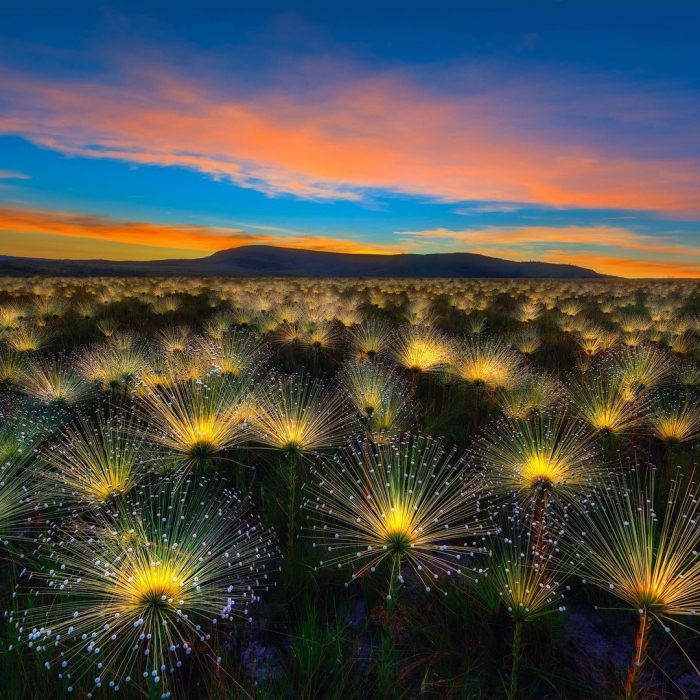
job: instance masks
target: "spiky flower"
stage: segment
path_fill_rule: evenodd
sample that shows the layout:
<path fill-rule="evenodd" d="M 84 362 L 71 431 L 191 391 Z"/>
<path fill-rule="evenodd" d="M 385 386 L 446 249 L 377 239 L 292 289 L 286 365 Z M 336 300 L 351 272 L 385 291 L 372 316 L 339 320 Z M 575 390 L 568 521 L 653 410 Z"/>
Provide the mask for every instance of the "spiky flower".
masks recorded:
<path fill-rule="evenodd" d="M 488 438 L 483 440 L 479 451 L 481 458 L 492 474 L 492 482 L 495 488 L 528 499 L 553 496 L 558 496 L 571 500 L 577 493 L 589 486 L 597 471 L 599 458 L 595 448 L 591 433 L 584 430 L 582 424 L 559 414 L 551 415 L 544 412 L 526 420 L 507 420 Z"/>
<path fill-rule="evenodd" d="M 695 364 L 690 362 L 685 362 L 680 368 L 677 374 L 678 382 L 687 389 L 691 389 L 700 386 L 700 367 Z"/>
<path fill-rule="evenodd" d="M 16 351 L 9 347 L 0 344 L 0 382 L 8 382 L 17 383 L 23 375 L 27 367 L 28 362 L 27 355 Z"/>
<path fill-rule="evenodd" d="M 630 392 L 630 387 L 620 375 L 614 373 L 596 372 L 577 381 L 573 381 L 567 388 L 570 399 L 578 412 L 594 430 L 604 435 L 620 435 L 629 432 L 643 423 L 647 403 L 645 398 Z"/>
<path fill-rule="evenodd" d="M 368 434 L 371 440 L 376 443 L 386 443 L 411 429 L 415 422 L 415 408 L 403 389 L 397 389 L 387 393 L 379 407 L 373 414 L 368 426 Z"/>
<path fill-rule="evenodd" d="M 341 330 L 337 325 L 326 321 L 311 324 L 302 337 L 302 343 L 307 347 L 313 350 L 327 352 L 333 350 L 339 343 L 341 336 Z"/>
<path fill-rule="evenodd" d="M 569 299 L 560 303 L 559 306 L 560 311 L 567 316 L 574 317 L 581 313 L 584 309 L 584 305 L 581 301 L 573 299 Z"/>
<path fill-rule="evenodd" d="M 218 623 L 239 618 L 250 621 L 253 605 L 271 584 L 276 555 L 275 539 L 248 512 L 248 503 L 230 491 L 199 482 L 182 489 L 165 483 L 154 493 L 142 492 L 116 504 L 116 510 L 96 509 L 90 528 L 75 520 L 63 523 L 46 543 L 48 566 L 26 572 L 25 579 L 32 602 L 31 610 L 15 619 L 18 641 L 29 644 L 46 659 L 45 663 L 71 691 L 95 692 L 97 688 L 133 688 L 138 692 L 168 698 L 177 682 L 177 670 L 192 653 L 202 662 L 211 657 Z"/>
<path fill-rule="evenodd" d="M 516 308 L 514 312 L 514 317 L 519 321 L 526 323 L 533 321 L 541 315 L 543 311 L 543 307 L 538 303 L 530 301 L 522 301 Z"/>
<path fill-rule="evenodd" d="M 24 417 L 14 417 L 0 428 L 0 545 L 6 546 L 10 540 L 18 539 L 26 529 L 38 524 L 41 505 L 38 486 L 41 472 L 40 461 L 35 454 L 39 436 L 35 424 L 28 423 Z"/>
<path fill-rule="evenodd" d="M 204 328 L 207 335 L 216 340 L 221 340 L 225 334 L 229 331 L 235 320 L 231 314 L 226 312 L 220 312 L 215 314 L 206 321 Z"/>
<path fill-rule="evenodd" d="M 369 436 L 382 441 L 408 427 L 410 418 L 408 406 L 410 387 L 402 376 L 398 375 L 392 367 L 365 361 L 347 365 L 342 372 L 341 381 L 349 399 L 359 414 Z"/>
<path fill-rule="evenodd" d="M 161 315 L 178 311 L 182 304 L 182 299 L 173 295 L 169 295 L 164 297 L 158 297 L 151 302 L 151 309 L 156 315 Z"/>
<path fill-rule="evenodd" d="M 14 329 L 18 328 L 20 324 L 20 320 L 24 317 L 26 313 L 18 303 L 8 303 L 0 305 L 0 328 L 5 329 Z"/>
<path fill-rule="evenodd" d="M 360 358 L 367 358 L 372 359 L 387 349 L 390 343 L 391 331 L 387 322 L 380 318 L 372 318 L 355 327 L 350 328 L 348 332 L 350 348 L 353 354 Z"/>
<path fill-rule="evenodd" d="M 117 331 L 119 324 L 115 319 L 105 318 L 98 321 L 96 325 L 103 335 L 108 338 L 112 336 Z"/>
<path fill-rule="evenodd" d="M 251 435 L 255 441 L 268 447 L 292 454 L 312 452 L 344 442 L 354 426 L 343 395 L 320 381 L 310 379 L 303 374 L 287 376 L 270 376 L 257 391 L 258 410 L 250 419 Z"/>
<path fill-rule="evenodd" d="M 517 696 L 518 672 L 521 660 L 522 628 L 524 623 L 555 611 L 564 612 L 564 583 L 567 573 L 559 556 L 558 543 L 545 533 L 550 531 L 527 514 L 519 513 L 509 514 L 507 524 L 497 535 L 491 555 L 485 589 L 496 593 L 509 616 L 515 623 L 512 646 L 511 682 L 507 695 L 508 700 L 514 700 Z"/>
<path fill-rule="evenodd" d="M 537 374 L 527 373 L 520 381 L 517 387 L 509 391 L 505 390 L 499 390 L 497 397 L 498 404 L 506 417 L 513 419 L 524 419 L 536 412 L 543 412 L 561 398 L 563 391 L 561 384 L 551 377 L 545 374 Z"/>
<path fill-rule="evenodd" d="M 271 342 L 280 347 L 301 347 L 305 338 L 305 332 L 302 326 L 297 323 L 284 323 L 275 329 L 271 337 Z"/>
<path fill-rule="evenodd" d="M 697 347 L 697 337 L 693 332 L 688 331 L 676 335 L 672 335 L 668 340 L 669 348 L 676 354 L 682 356 L 689 354 L 693 349 Z"/>
<path fill-rule="evenodd" d="M 268 356 L 267 347 L 259 336 L 244 330 L 235 330 L 221 334 L 220 338 L 213 342 L 202 340 L 199 345 L 202 352 L 207 355 L 212 366 L 216 367 L 222 374 L 237 377 L 249 373 L 260 365 Z"/>
<path fill-rule="evenodd" d="M 450 362 L 452 355 L 452 347 L 447 337 L 434 326 L 412 325 L 405 325 L 394 339 L 392 349 L 394 357 L 398 364 L 416 374 L 438 371 Z"/>
<path fill-rule="evenodd" d="M 652 345 L 640 345 L 624 350 L 615 357 L 615 363 L 623 384 L 637 393 L 656 386 L 663 382 L 673 371 L 673 361 L 667 354 Z"/>
<path fill-rule="evenodd" d="M 7 338 L 7 342 L 10 347 L 18 352 L 34 352 L 45 348 L 50 342 L 51 338 L 51 334 L 46 328 L 38 327 L 30 323 L 21 323 L 19 327 L 9 332 Z"/>
<path fill-rule="evenodd" d="M 166 447 L 187 466 L 192 466 L 215 457 L 223 451 L 241 443 L 245 435 L 245 425 L 238 413 L 246 401 L 248 393 L 247 383 L 228 379 L 212 374 L 204 380 L 190 380 L 170 386 L 158 384 L 148 385 L 149 390 L 142 399 L 145 418 L 149 420 L 148 433 L 155 442 Z"/>
<path fill-rule="evenodd" d="M 213 372 L 218 371 L 215 364 L 212 367 L 212 358 L 208 352 L 203 352 L 201 348 L 193 348 L 192 352 L 184 353 L 176 353 L 168 355 L 165 361 L 165 365 L 170 378 L 180 382 L 195 381 L 203 381 Z M 144 373 L 142 368 L 142 377 L 152 373 L 148 372 Z"/>
<path fill-rule="evenodd" d="M 69 303 L 66 299 L 56 296 L 48 295 L 46 296 L 40 296 L 35 298 L 32 303 L 32 315 L 44 320 L 48 320 L 61 317 L 67 312 L 70 307 Z"/>
<path fill-rule="evenodd" d="M 155 344 L 169 353 L 185 352 L 190 341 L 190 329 L 186 326 L 172 326 L 161 329 L 154 337 Z"/>
<path fill-rule="evenodd" d="M 477 338 L 473 340 L 468 340 L 461 345 L 457 353 L 452 368 L 457 378 L 464 383 L 485 387 L 490 390 L 503 389 L 509 390 L 516 387 L 520 379 L 521 360 L 513 351 L 497 340 Z"/>
<path fill-rule="evenodd" d="M 142 344 L 142 338 L 137 333 L 130 331 L 120 331 L 115 333 L 107 339 L 106 344 L 120 351 L 125 352 L 135 348 Z"/>
<path fill-rule="evenodd" d="M 380 408 L 385 396 L 400 386 L 405 387 L 405 381 L 392 368 L 369 362 L 360 362 L 347 365 L 342 371 L 341 382 L 351 402 L 363 418 L 370 418 Z"/>
<path fill-rule="evenodd" d="M 104 392 L 135 380 L 147 362 L 146 355 L 140 343 L 133 342 L 129 336 L 122 336 L 120 343 L 112 342 L 96 344 L 85 349 L 77 358 L 75 362 L 75 367 L 87 381 L 98 384 Z M 116 336 L 112 336 L 109 341 L 115 338 L 120 339 Z"/>
<path fill-rule="evenodd" d="M 526 622 L 556 610 L 564 611 L 563 603 L 566 577 L 568 567 L 558 554 L 558 542 L 542 532 L 551 531 L 532 522 L 532 516 L 517 509 L 515 513 L 509 515 L 505 525 L 495 537 L 488 567 L 488 588 L 495 589 L 509 616 L 516 622 Z"/>
<path fill-rule="evenodd" d="M 75 311 L 79 318 L 84 319 L 93 319 L 99 312 L 99 305 L 97 301 L 93 299 L 88 299 L 76 304 Z"/>
<path fill-rule="evenodd" d="M 89 388 L 81 376 L 73 370 L 63 357 L 59 356 L 52 359 L 47 358 L 31 363 L 23 374 L 20 381 L 21 387 L 26 394 L 45 403 L 58 403 L 73 404 L 85 398 L 89 392 Z"/>
<path fill-rule="evenodd" d="M 660 500 L 655 491 L 655 470 L 651 469 L 645 478 L 636 472 L 626 481 L 602 485 L 573 517 L 581 538 L 569 544 L 572 560 L 580 566 L 587 580 L 612 594 L 633 610 L 639 612 L 640 623 L 635 654 L 628 676 L 626 697 L 632 698 L 647 651 L 648 637 L 655 622 L 669 632 L 672 618 L 700 614 L 700 498 L 692 475 L 685 476 L 679 471 L 676 479 L 672 481 L 668 495 Z"/>
<path fill-rule="evenodd" d="M 700 406 L 697 401 L 689 400 L 681 401 L 675 400 L 671 397 L 663 395 L 653 403 L 648 420 L 652 433 L 663 442 L 674 445 L 692 442 L 700 437 Z"/>
<path fill-rule="evenodd" d="M 516 349 L 524 355 L 528 357 L 536 352 L 542 345 L 542 340 L 536 328 L 531 325 L 527 325 L 511 337 L 510 344 Z"/>
<path fill-rule="evenodd" d="M 372 573 L 383 561 L 388 561 L 401 580 L 401 566 L 408 566 L 428 589 L 441 586 L 451 577 L 469 573 L 471 554 L 483 549 L 482 537 L 492 530 L 488 512 L 481 507 L 480 498 L 484 496 L 484 482 L 466 467 L 465 460 L 456 458 L 454 451 L 445 453 L 440 442 L 427 438 L 406 436 L 402 439 L 367 447 L 356 445 L 341 452 L 334 460 L 310 485 L 306 505 L 312 525 L 309 535 L 321 552 L 321 566 L 349 567 L 352 580 Z"/>
<path fill-rule="evenodd" d="M 572 334 L 572 338 L 589 357 L 593 357 L 605 349 L 604 342 L 606 332 L 604 328 L 596 324 L 587 324 L 581 327 L 578 331 Z"/>
<path fill-rule="evenodd" d="M 479 315 L 475 315 L 469 317 L 467 325 L 470 332 L 474 335 L 480 335 L 485 331 L 487 323 L 487 317 Z"/>
<path fill-rule="evenodd" d="M 280 326 L 277 318 L 273 311 L 261 311 L 255 315 L 252 324 L 250 324 L 259 334 L 266 335 L 270 334 Z M 240 324 L 245 328 L 245 324 Z"/>
<path fill-rule="evenodd" d="M 117 495 L 128 493 L 137 483 L 144 470 L 146 460 L 142 433 L 133 417 L 117 412 L 111 415 L 99 410 L 94 421 L 81 416 L 62 431 L 56 441 L 46 452 L 46 460 L 50 467 L 49 476 L 56 485 L 63 498 L 81 504 L 99 504 Z"/>

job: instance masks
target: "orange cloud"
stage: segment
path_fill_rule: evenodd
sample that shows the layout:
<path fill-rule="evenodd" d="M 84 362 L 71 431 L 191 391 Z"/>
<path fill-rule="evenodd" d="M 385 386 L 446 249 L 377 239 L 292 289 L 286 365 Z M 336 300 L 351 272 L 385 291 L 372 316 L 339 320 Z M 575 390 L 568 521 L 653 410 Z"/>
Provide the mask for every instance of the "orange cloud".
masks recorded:
<path fill-rule="evenodd" d="M 446 201 L 477 200 L 518 202 L 559 207 L 624 208 L 690 215 L 700 213 L 700 166 L 696 160 L 634 151 L 616 143 L 606 145 L 600 135 L 553 128 L 544 116 L 552 107 L 549 92 L 562 91 L 562 85 L 496 88 L 459 96 L 445 96 L 422 86 L 406 74 L 348 75 L 296 96 L 277 88 L 259 88 L 253 95 L 205 84 L 165 66 L 138 66 L 125 75 L 53 83 L 43 78 L 9 73 L 0 74 L 6 108 L 0 119 L 0 133 L 18 134 L 44 146 L 75 156 L 116 159 L 142 164 L 185 167 L 271 194 L 288 193 L 307 198 L 359 200 L 368 188 L 423 195 Z"/>
<path fill-rule="evenodd" d="M 612 275 L 640 277 L 700 277 L 700 247 L 686 246 L 671 242 L 660 242 L 623 229 L 611 227 L 567 228 L 526 227 L 519 229 L 492 229 L 473 231 L 451 231 L 443 229 L 398 233 L 396 243 L 377 244 L 336 237 L 321 237 L 285 231 L 272 226 L 262 233 L 248 231 L 243 228 L 166 224 L 135 221 L 123 221 L 88 214 L 0 207 L 0 234 L 14 235 L 11 254 L 33 257 L 98 257 L 93 251 L 100 250 L 99 257 L 107 259 L 150 259 L 166 257 L 200 257 L 216 251 L 241 245 L 262 244 L 295 248 L 352 253 L 394 254 L 407 251 L 466 250 L 518 260 L 539 259 L 550 262 L 576 264 Z M 540 244 L 574 245 L 574 249 L 546 248 L 540 253 L 532 251 Z M 583 245 L 607 248 L 607 252 L 583 251 L 575 247 Z M 85 239 L 81 247 L 66 242 Z M 653 256 L 646 259 L 638 257 L 641 253 Z M 111 246 L 100 246 L 98 242 L 108 242 Z"/>
<path fill-rule="evenodd" d="M 0 233 L 50 234 L 59 237 L 65 237 L 104 240 L 149 248 L 180 249 L 186 252 L 188 258 L 242 245 L 259 244 L 353 253 L 380 253 L 397 252 L 389 246 L 362 243 L 348 239 L 302 235 L 282 235 L 270 233 L 251 233 L 241 229 L 233 228 L 186 225 L 174 225 L 132 221 L 121 221 L 99 216 L 77 213 L 20 209 L 0 207 Z M 29 241 L 26 251 L 14 254 L 32 257 L 42 257 L 42 251 L 33 249 Z M 88 242 L 85 250 L 89 250 Z"/>
<path fill-rule="evenodd" d="M 679 259 L 670 262 L 662 261 L 635 259 L 631 259 L 595 253 L 562 251 L 550 251 L 543 258 L 548 262 L 564 263 L 590 267 L 603 274 L 641 278 L 666 278 L 670 277 L 681 278 L 700 278 L 700 261 L 686 261 Z"/>
<path fill-rule="evenodd" d="M 700 256 L 700 246 L 690 246 L 655 237 L 647 236 L 618 227 L 602 225 L 589 227 L 573 226 L 556 227 L 532 226 L 505 228 L 493 227 L 477 230 L 454 231 L 442 228 L 419 231 L 402 231 L 399 235 L 427 241 L 458 242 L 471 246 L 500 248 L 505 245 L 522 245 L 530 247 L 537 244 L 549 243 L 612 247 L 625 250 L 672 255 Z"/>
<path fill-rule="evenodd" d="M 502 228 L 494 227 L 478 230 L 454 231 L 440 228 L 421 231 L 398 232 L 398 235 L 423 246 L 433 247 L 437 245 L 451 249 L 467 247 L 470 251 L 520 260 L 538 259 L 549 262 L 573 264 L 589 267 L 606 274 L 637 277 L 700 277 L 700 245 L 691 245 L 639 234 L 619 227 L 607 226 L 580 227 L 576 226 L 560 227 L 526 226 L 517 228 Z M 551 249 L 551 244 L 571 246 L 566 249 Z"/>

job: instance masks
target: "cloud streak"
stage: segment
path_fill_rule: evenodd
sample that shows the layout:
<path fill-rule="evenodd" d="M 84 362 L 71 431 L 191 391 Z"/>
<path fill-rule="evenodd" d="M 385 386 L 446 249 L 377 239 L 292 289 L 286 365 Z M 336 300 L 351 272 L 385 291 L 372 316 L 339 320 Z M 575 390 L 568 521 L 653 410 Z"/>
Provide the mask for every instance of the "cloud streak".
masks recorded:
<path fill-rule="evenodd" d="M 700 259 L 691 260 L 683 259 L 676 259 L 670 262 L 661 260 L 645 259 L 632 259 L 599 253 L 562 251 L 550 251 L 543 257 L 547 262 L 571 264 L 592 268 L 602 273 L 617 276 L 626 276 L 640 278 L 700 278 Z"/>
<path fill-rule="evenodd" d="M 2 108 L 0 133 L 19 135 L 42 146 L 76 157 L 123 160 L 132 164 L 187 168 L 271 195 L 291 195 L 305 199 L 361 201 L 377 190 L 457 203 L 468 200 L 521 203 L 536 206 L 643 210 L 690 218 L 700 215 L 700 165 L 697 140 L 685 125 L 697 111 L 696 99 L 642 98 L 623 83 L 609 77 L 564 75 L 546 81 L 526 74 L 521 83 L 502 81 L 494 88 L 486 65 L 451 70 L 450 90 L 430 86 L 430 77 L 406 70 L 371 70 L 345 65 L 328 70 L 320 59 L 302 65 L 305 81 L 288 79 L 292 68 L 252 91 L 235 71 L 202 79 L 162 61 L 144 64 L 124 58 L 100 77 L 71 75 L 60 80 L 9 70 L 0 73 Z M 651 148 L 646 137 L 662 118 L 675 126 Z M 586 89 L 571 87 L 584 79 Z"/>
<path fill-rule="evenodd" d="M 85 239 L 85 250 L 98 241 L 129 246 L 103 256 L 116 259 L 148 259 L 158 258 L 158 249 L 165 251 L 160 257 L 167 257 L 175 251 L 178 257 L 199 257 L 227 248 L 256 244 L 350 253 L 394 254 L 404 252 L 466 251 L 519 260 L 537 259 L 549 262 L 576 264 L 609 274 L 639 277 L 700 277 L 700 247 L 672 241 L 661 241 L 618 227 L 548 227 L 492 228 L 469 231 L 454 231 L 443 229 L 397 232 L 393 242 L 387 243 L 354 240 L 337 236 L 316 236 L 269 226 L 258 226 L 260 231 L 234 227 L 159 223 L 123 220 L 81 213 L 8 207 L 0 207 L 0 234 L 25 236 L 13 244 L 14 254 L 41 258 L 44 248 L 33 248 L 32 235 L 46 247 L 46 235 L 60 248 L 62 240 Z"/>
<path fill-rule="evenodd" d="M 590 227 L 574 226 L 555 227 L 537 226 L 525 226 L 512 228 L 490 227 L 484 229 L 456 231 L 441 228 L 418 231 L 408 231 L 398 232 L 399 236 L 452 245 L 457 242 L 473 247 L 500 247 L 506 245 L 520 245 L 528 247 L 537 244 L 567 244 L 612 247 L 624 250 L 652 253 L 700 256 L 700 245 L 692 246 L 644 235 L 618 227 L 610 226 L 594 226 Z"/>
<path fill-rule="evenodd" d="M 354 253 L 376 253 L 397 252 L 389 246 L 360 242 L 348 239 L 297 234 L 293 235 L 279 235 L 271 233 L 254 233 L 238 228 L 167 224 L 135 221 L 123 221 L 106 217 L 70 212 L 33 210 L 8 207 L 0 207 L 0 233 L 15 234 L 47 234 L 58 237 L 80 238 L 115 242 L 150 248 L 179 249 L 193 257 L 243 245 L 259 244 Z M 41 250 L 32 250 L 29 245 L 24 255 L 32 257 L 41 257 Z"/>
<path fill-rule="evenodd" d="M 26 174 L 14 171 L 0 170 L 0 180 L 6 179 L 15 180 L 15 179 L 24 180 L 30 179 L 30 177 Z"/>
<path fill-rule="evenodd" d="M 525 226 L 506 228 L 492 227 L 476 230 L 455 231 L 442 228 L 414 231 L 396 232 L 400 239 L 407 240 L 411 246 L 438 247 L 442 249 L 467 249 L 474 252 L 523 260 L 537 259 L 549 262 L 578 264 L 607 274 L 640 277 L 700 277 L 700 245 L 690 245 L 671 239 L 648 236 L 619 227 L 609 226 L 582 227 L 578 226 L 551 227 L 541 226 Z"/>

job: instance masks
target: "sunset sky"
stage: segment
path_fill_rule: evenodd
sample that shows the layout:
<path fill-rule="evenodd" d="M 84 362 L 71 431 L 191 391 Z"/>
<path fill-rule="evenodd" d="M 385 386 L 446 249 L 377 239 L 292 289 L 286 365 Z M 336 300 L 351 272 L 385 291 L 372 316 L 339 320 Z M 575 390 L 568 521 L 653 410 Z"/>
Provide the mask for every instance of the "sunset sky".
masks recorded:
<path fill-rule="evenodd" d="M 617 276 L 700 276 L 700 4 L 669 1 L 532 0 L 513 2 L 294 2 L 32 2 L 5 2 L 0 12 L 0 254 L 58 258 L 150 259 L 198 257 L 242 244 L 259 243 L 349 252 L 474 252 L 512 259 L 575 263 Z"/>

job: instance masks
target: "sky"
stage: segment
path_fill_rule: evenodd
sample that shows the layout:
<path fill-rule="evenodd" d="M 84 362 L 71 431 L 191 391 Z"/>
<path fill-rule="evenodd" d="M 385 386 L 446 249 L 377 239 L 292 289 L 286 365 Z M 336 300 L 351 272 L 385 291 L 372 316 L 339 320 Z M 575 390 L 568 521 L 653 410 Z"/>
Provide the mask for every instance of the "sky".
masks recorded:
<path fill-rule="evenodd" d="M 466 251 L 512 259 L 572 263 L 615 275 L 635 277 L 700 277 L 700 3 L 639 0 L 504 0 L 445 2 L 227 2 L 14 1 L 0 8 L 0 254 L 51 258 L 140 260 L 202 257 L 238 245 L 265 244 L 356 253 L 420 253 Z"/>

